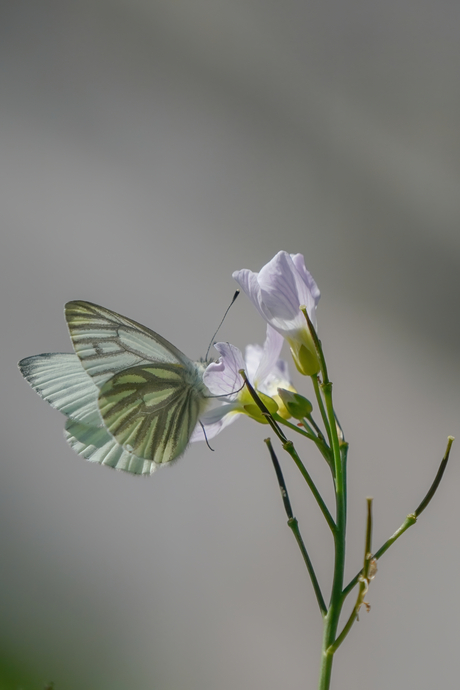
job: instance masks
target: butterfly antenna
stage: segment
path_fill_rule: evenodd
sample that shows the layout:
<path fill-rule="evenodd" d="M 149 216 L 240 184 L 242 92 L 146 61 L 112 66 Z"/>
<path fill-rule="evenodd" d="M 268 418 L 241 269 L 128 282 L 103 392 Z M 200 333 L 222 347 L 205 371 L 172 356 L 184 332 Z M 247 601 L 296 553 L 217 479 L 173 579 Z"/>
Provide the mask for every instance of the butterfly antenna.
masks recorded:
<path fill-rule="evenodd" d="M 206 352 L 205 359 L 206 360 L 208 359 L 208 355 L 211 347 L 213 345 L 214 339 L 215 338 L 225 319 L 230 309 L 234 303 L 238 296 L 240 292 L 241 291 L 237 289 L 235 292 L 231 302 L 227 308 L 221 321 L 218 327 L 212 337 Z"/>
<path fill-rule="evenodd" d="M 214 449 L 210 446 L 205 429 L 205 428 L 202 422 L 200 420 L 199 422 L 200 424 L 203 432 L 206 443 L 209 449 L 214 452 Z"/>

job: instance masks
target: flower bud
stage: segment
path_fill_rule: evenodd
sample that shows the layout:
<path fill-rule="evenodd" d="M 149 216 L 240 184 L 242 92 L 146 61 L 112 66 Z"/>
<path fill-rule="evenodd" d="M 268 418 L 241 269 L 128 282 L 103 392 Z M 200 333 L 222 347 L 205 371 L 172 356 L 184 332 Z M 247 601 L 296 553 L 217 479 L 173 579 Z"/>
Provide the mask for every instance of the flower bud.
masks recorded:
<path fill-rule="evenodd" d="M 312 376 L 316 374 L 320 371 L 320 364 L 313 341 L 309 332 L 305 328 L 305 333 L 300 334 L 304 337 L 305 342 L 299 339 L 296 340 L 288 339 L 294 362 L 299 372 L 303 375 L 308 376 Z"/>
<path fill-rule="evenodd" d="M 260 409 L 246 388 L 244 388 L 239 395 L 239 401 L 242 406 L 242 411 L 256 421 L 264 424 L 268 423 L 266 418 L 262 413 Z M 271 414 L 275 414 L 278 410 L 278 404 L 270 397 L 258 391 L 256 391 L 259 398 Z"/>
<path fill-rule="evenodd" d="M 310 415 L 313 408 L 310 401 L 298 393 L 287 390 L 282 388 L 278 388 L 278 394 L 291 417 L 301 420 Z"/>

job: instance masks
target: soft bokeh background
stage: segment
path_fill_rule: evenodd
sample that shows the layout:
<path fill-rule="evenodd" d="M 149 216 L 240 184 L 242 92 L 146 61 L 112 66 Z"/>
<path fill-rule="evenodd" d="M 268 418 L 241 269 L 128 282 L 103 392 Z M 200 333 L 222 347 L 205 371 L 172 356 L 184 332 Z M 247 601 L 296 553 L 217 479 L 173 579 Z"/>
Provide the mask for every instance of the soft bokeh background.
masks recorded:
<path fill-rule="evenodd" d="M 72 453 L 62 438 L 63 419 L 28 388 L 16 369 L 16 360 L 35 353 L 70 350 L 62 309 L 66 300 L 87 298 L 153 327 L 192 357 L 202 356 L 233 291 L 232 270 L 245 267 L 257 270 L 280 249 L 303 253 L 323 293 L 317 320 L 334 382 L 337 407 L 350 443 L 350 505 L 348 577 L 361 567 L 366 495 L 375 496 L 375 546 L 380 545 L 416 506 L 432 480 L 449 434 L 460 435 L 460 243 L 459 144 L 460 100 L 459 4 L 450 0 L 391 2 L 268 0 L 17 1 L 0 3 L 0 47 L 2 394 L 2 460 L 0 468 L 0 662 L 3 686 L 32 690 L 54 680 L 56 690 L 315 688 L 322 626 L 310 585 L 288 527 L 263 440 L 268 431 L 243 419 L 213 441 L 214 453 L 196 444 L 180 462 L 145 481 L 88 464 Z M 332 688 L 454 688 L 458 683 L 459 462 L 455 444 L 450 468 L 436 498 L 419 523 L 384 557 L 368 597 L 373 609 L 362 617 L 337 655 Z M 325 589 L 331 564 L 331 540 L 313 503 L 287 459 L 282 458 L 294 505 Z M 227 318 L 219 337 L 240 346 L 263 339 L 264 327 L 243 297 Z M 314 476 L 330 498 L 327 471 L 311 447 L 300 446 Z"/>

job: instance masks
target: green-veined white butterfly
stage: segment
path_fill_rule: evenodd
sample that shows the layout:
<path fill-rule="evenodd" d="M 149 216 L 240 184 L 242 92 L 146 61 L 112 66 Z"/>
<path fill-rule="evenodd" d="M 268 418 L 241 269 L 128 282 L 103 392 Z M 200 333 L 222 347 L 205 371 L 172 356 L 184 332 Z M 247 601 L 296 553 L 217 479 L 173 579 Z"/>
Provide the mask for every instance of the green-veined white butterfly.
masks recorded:
<path fill-rule="evenodd" d="M 201 379 L 208 362 L 193 362 L 164 338 L 138 323 L 105 308 L 83 301 L 72 301 L 65 305 L 65 315 L 73 345 L 76 354 L 49 353 L 29 357 L 18 362 L 21 372 L 38 394 L 67 417 L 65 432 L 67 441 L 76 452 L 91 461 L 136 474 L 150 475 L 158 465 L 173 461 L 183 453 L 198 422 L 213 397 Z"/>

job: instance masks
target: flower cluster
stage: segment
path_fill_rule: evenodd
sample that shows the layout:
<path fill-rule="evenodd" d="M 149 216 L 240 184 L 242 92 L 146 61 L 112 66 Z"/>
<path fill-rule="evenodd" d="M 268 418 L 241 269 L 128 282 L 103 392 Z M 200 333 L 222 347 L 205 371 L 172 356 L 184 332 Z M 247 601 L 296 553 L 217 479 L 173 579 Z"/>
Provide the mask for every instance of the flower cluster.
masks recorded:
<path fill-rule="evenodd" d="M 244 357 L 238 348 L 228 343 L 215 343 L 220 356 L 217 362 L 209 364 L 202 379 L 214 398 L 214 404 L 202 415 L 190 441 L 210 439 L 235 420 L 238 414 L 246 414 L 261 423 L 267 423 L 244 383 L 240 371 L 244 370 L 250 382 L 269 411 L 286 419 L 297 416 L 295 410 L 303 399 L 296 392 L 290 380 L 287 362 L 280 358 L 283 341 L 287 341 L 296 367 L 301 374 L 311 376 L 319 372 L 320 366 L 315 346 L 303 310 L 305 309 L 311 323 L 316 330 L 316 309 L 320 296 L 320 292 L 313 278 L 306 268 L 303 255 L 281 251 L 257 273 L 244 269 L 234 272 L 233 276 L 267 324 L 267 332 L 264 345 L 247 345 Z M 307 414 L 303 405 L 303 415 Z"/>

